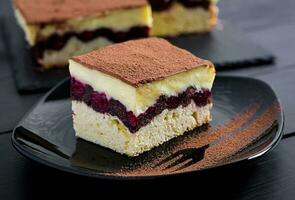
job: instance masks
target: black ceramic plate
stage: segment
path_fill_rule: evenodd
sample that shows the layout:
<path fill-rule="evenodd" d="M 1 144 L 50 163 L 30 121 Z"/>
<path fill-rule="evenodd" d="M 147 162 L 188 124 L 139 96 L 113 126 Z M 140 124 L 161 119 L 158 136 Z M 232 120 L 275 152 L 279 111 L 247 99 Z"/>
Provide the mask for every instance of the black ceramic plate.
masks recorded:
<path fill-rule="evenodd" d="M 129 158 L 97 145 L 75 138 L 71 116 L 71 103 L 69 97 L 69 79 L 65 80 L 49 92 L 24 118 L 15 129 L 12 136 L 12 143 L 18 151 L 25 156 L 36 161 L 58 169 L 86 176 L 105 178 L 146 178 L 201 171 L 210 168 L 214 168 L 253 159 L 262 155 L 274 148 L 281 138 L 283 126 L 283 113 L 277 98 L 271 88 L 263 82 L 249 78 L 227 77 L 217 77 L 213 89 L 213 100 L 214 104 L 212 112 L 213 119 L 210 124 L 185 134 L 135 158 Z"/>

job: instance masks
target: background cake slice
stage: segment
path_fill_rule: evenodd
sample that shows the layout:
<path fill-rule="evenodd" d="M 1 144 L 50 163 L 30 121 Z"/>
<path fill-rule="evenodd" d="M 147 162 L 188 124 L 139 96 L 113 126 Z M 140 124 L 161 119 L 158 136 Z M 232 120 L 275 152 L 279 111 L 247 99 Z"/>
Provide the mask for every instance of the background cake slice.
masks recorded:
<path fill-rule="evenodd" d="M 150 35 L 157 36 L 176 36 L 182 34 L 192 33 L 207 32 L 211 30 L 217 23 L 218 9 L 216 5 L 217 0 L 149 0 L 152 7 L 153 23 L 153 27 Z"/>
<path fill-rule="evenodd" d="M 24 31 L 28 42 L 38 62 L 45 68 L 49 68 L 59 66 L 66 66 L 70 57 L 91 51 L 97 48 L 113 43 L 125 41 L 130 39 L 143 38 L 148 36 L 152 21 L 150 6 L 145 0 L 113 0 L 109 1 L 101 0 L 65 0 L 61 1 L 51 0 L 14 0 L 16 18 Z"/>
<path fill-rule="evenodd" d="M 198 58 L 186 51 L 172 45 L 163 39 L 151 38 L 125 42 L 105 47 L 83 55 L 74 57 L 70 60 L 71 88 L 74 127 L 76 132 L 76 136 L 114 150 L 120 153 L 135 156 L 199 126 L 209 122 L 211 118 L 210 113 L 211 105 L 211 89 L 215 75 L 215 69 L 211 62 Z"/>

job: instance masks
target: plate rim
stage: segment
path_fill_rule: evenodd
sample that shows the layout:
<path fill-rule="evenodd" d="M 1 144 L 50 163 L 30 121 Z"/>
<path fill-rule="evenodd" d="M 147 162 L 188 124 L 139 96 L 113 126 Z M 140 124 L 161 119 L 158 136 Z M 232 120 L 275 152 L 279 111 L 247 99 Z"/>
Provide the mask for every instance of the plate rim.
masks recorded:
<path fill-rule="evenodd" d="M 251 77 L 237 76 L 219 75 L 215 78 L 224 78 L 243 79 L 255 81 L 260 83 L 266 86 L 271 90 L 277 101 L 280 108 L 280 122 L 274 138 L 268 145 L 256 153 L 248 157 L 243 157 L 232 162 L 221 164 L 198 170 L 190 171 L 175 173 L 170 173 L 158 175 L 136 176 L 118 176 L 110 174 L 104 173 L 106 174 L 92 172 L 92 171 L 85 168 L 74 167 L 70 168 L 63 165 L 59 165 L 58 163 L 47 160 L 35 155 L 30 148 L 22 144 L 16 139 L 15 134 L 16 130 L 20 125 L 35 108 L 38 105 L 42 102 L 53 92 L 59 87 L 69 80 L 69 77 L 68 77 L 61 81 L 36 102 L 22 118 L 13 130 L 11 137 L 11 142 L 13 147 L 22 155 L 27 158 L 36 162 L 55 169 L 65 172 L 87 177 L 114 180 L 143 180 L 164 177 L 178 176 L 183 175 L 200 173 L 214 169 L 219 169 L 223 167 L 227 167 L 243 163 L 248 161 L 255 160 L 272 151 L 279 143 L 283 135 L 285 123 L 285 118 L 284 113 L 280 99 L 279 99 L 271 86 L 265 82 L 261 80 Z"/>

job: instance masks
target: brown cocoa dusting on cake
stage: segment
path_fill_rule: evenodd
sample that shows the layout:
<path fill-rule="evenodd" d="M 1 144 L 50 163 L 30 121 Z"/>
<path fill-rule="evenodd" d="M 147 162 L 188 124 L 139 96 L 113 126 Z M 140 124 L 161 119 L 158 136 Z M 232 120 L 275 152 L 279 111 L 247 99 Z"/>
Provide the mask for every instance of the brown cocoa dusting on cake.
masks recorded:
<path fill-rule="evenodd" d="M 151 176 L 164 175 L 168 173 L 180 173 L 204 169 L 216 166 L 226 162 L 231 157 L 235 155 L 259 139 L 267 134 L 269 130 L 273 127 L 275 122 L 274 115 L 280 109 L 277 103 L 275 103 L 267 109 L 264 113 L 253 121 L 251 120 L 259 108 L 259 104 L 254 104 L 239 114 L 227 123 L 213 128 L 204 127 L 186 135 L 175 139 L 171 142 L 164 143 L 165 148 L 159 147 L 164 150 L 154 149 L 147 153 L 146 160 L 137 163 L 135 162 L 123 167 L 118 171 L 110 174 L 124 177 L 129 176 Z M 204 158 L 194 164 L 192 164 L 182 169 L 178 169 L 183 165 L 191 160 L 186 161 L 183 163 L 167 169 L 166 168 L 178 159 L 180 158 L 180 156 L 158 165 L 170 155 L 174 154 L 179 151 L 187 149 L 204 147 L 209 144 L 204 151 Z M 238 128 L 243 127 L 242 130 Z"/>
<path fill-rule="evenodd" d="M 90 16 L 98 16 L 103 14 L 111 10 L 120 9 L 124 9 L 134 7 L 147 5 L 149 3 L 145 0 L 14 0 L 14 4 L 17 9 L 21 12 L 25 19 L 28 24 L 41 23 L 45 23 L 58 22 L 69 19 Z"/>
<path fill-rule="evenodd" d="M 150 38 L 146 39 L 142 39 L 125 42 L 104 47 L 83 55 L 76 56 L 72 59 L 86 67 L 103 72 L 119 79 L 133 86 L 137 87 L 143 84 L 158 80 L 202 66 L 214 67 L 210 61 L 199 58 L 187 51 L 171 44 L 166 40 L 158 38 Z"/>

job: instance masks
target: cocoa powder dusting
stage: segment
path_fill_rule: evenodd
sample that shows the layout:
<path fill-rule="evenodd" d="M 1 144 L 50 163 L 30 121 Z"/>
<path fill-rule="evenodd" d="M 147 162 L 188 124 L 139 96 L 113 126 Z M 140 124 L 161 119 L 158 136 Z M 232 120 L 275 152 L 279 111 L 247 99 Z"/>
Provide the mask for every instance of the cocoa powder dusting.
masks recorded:
<path fill-rule="evenodd" d="M 135 87 L 139 87 L 143 84 L 163 79 L 170 76 L 188 71 L 196 68 L 205 66 L 214 70 L 215 72 L 214 66 L 211 62 L 197 57 L 188 51 L 177 47 L 165 40 L 160 38 L 149 38 L 143 39 L 133 40 L 100 48 L 85 54 L 73 57 L 72 60 L 83 65 L 85 67 L 105 73 Z"/>
<path fill-rule="evenodd" d="M 70 19 L 75 18 L 91 16 L 98 16 L 113 10 L 130 8 L 147 5 L 148 4 L 146 0 L 107 0 L 109 1 L 103 0 L 44 0 L 14 0 L 14 5 L 22 14 L 28 24 L 41 23 L 48 23 L 59 22 Z"/>

